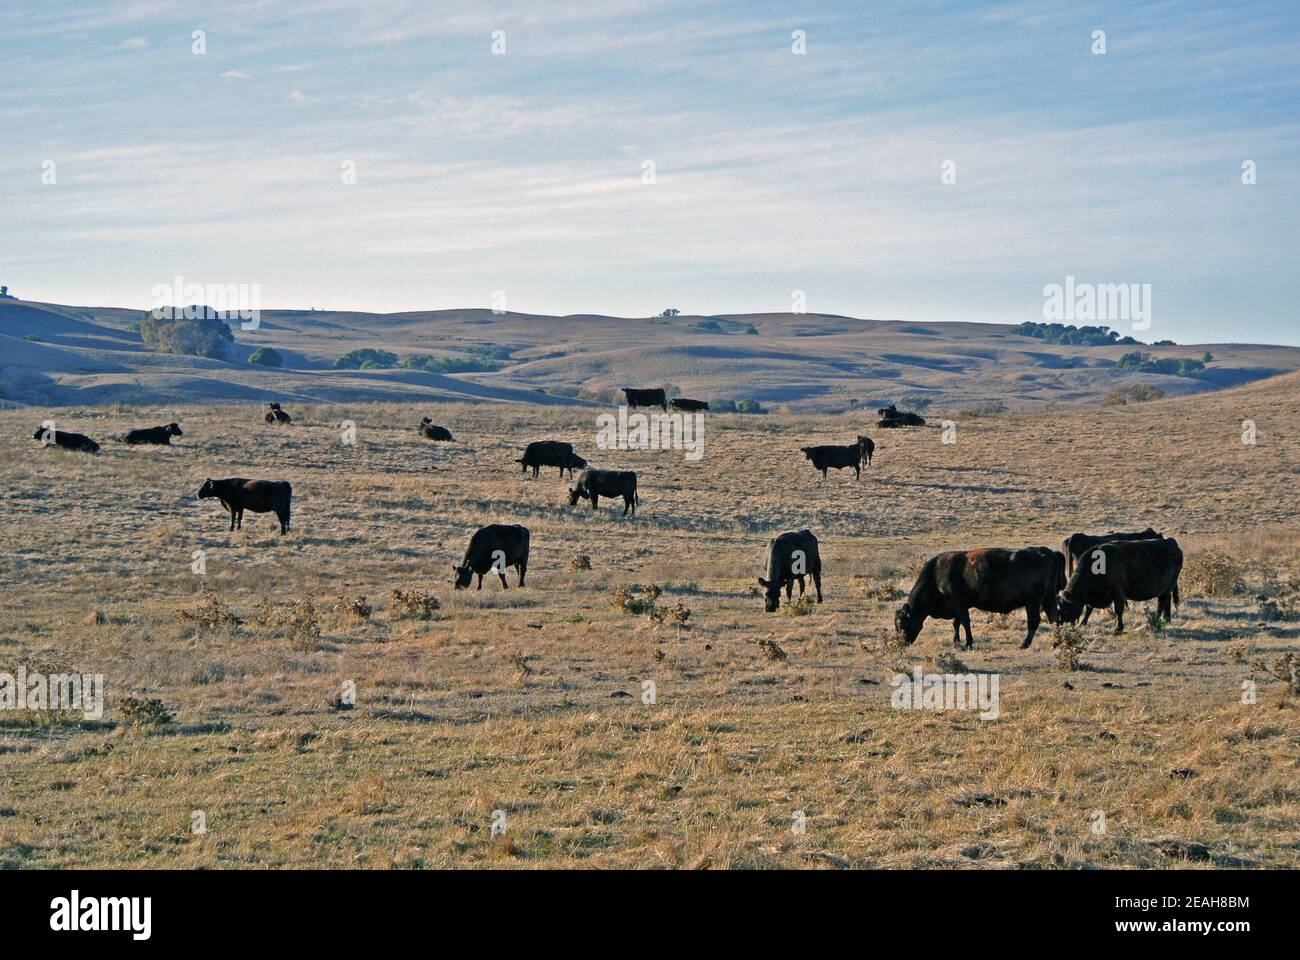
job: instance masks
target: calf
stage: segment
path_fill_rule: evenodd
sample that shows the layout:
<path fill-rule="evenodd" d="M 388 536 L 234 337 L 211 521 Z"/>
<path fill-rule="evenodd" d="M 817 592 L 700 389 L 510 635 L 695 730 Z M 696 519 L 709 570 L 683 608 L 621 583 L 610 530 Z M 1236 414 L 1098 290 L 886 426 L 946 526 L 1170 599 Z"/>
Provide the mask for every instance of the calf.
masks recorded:
<path fill-rule="evenodd" d="M 164 426 L 134 429 L 128 432 L 121 438 L 124 443 L 131 445 L 151 444 L 156 445 L 170 445 L 172 436 L 183 436 L 180 425 L 174 422 Z"/>
<path fill-rule="evenodd" d="M 216 480 L 207 478 L 197 495 L 201 499 L 217 497 L 231 516 L 230 530 L 242 529 L 242 517 L 245 509 L 258 513 L 274 512 L 279 520 L 281 536 L 289 530 L 290 521 L 291 485 L 286 481 L 254 480 L 235 478 Z"/>
<path fill-rule="evenodd" d="M 269 408 L 264 417 L 265 423 L 291 424 L 291 417 L 285 412 L 281 408 L 279 403 L 269 403 Z"/>
<path fill-rule="evenodd" d="M 770 613 L 778 610 L 780 602 L 780 590 L 784 587 L 787 599 L 791 599 L 793 583 L 797 580 L 801 598 L 805 590 L 805 575 L 811 575 L 815 586 L 818 604 L 822 602 L 821 579 L 821 567 L 818 540 L 808 529 L 795 532 L 786 532 L 771 540 L 767 546 L 764 563 L 764 576 L 758 577 L 758 583 L 765 588 L 765 611 Z"/>
<path fill-rule="evenodd" d="M 40 427 L 35 432 L 32 438 L 42 441 L 44 446 L 57 446 L 64 449 L 94 454 L 98 453 L 100 448 L 97 443 L 85 435 Z"/>
<path fill-rule="evenodd" d="M 495 571 L 500 578 L 503 588 L 507 590 L 506 568 L 513 566 L 519 575 L 519 587 L 524 587 L 529 553 L 530 534 L 526 527 L 515 524 L 509 525 L 493 524 L 479 529 L 471 537 L 461 565 L 452 565 L 455 572 L 454 585 L 456 589 L 468 588 L 475 573 L 478 578 L 477 590 L 482 590 L 483 576 L 490 570 Z"/>
<path fill-rule="evenodd" d="M 530 467 L 536 479 L 541 466 L 558 466 L 562 477 L 566 469 L 573 475 L 573 470 L 585 468 L 586 460 L 574 454 L 572 445 L 566 442 L 550 440 L 529 442 L 522 458 L 518 458 L 514 461 L 522 464 L 522 472 L 527 472 Z"/>
<path fill-rule="evenodd" d="M 807 458 L 826 480 L 828 467 L 839 469 L 849 467 L 854 469 L 856 478 L 860 479 L 861 469 L 864 453 L 860 442 L 848 445 L 821 445 L 800 448 Z"/>
<path fill-rule="evenodd" d="M 1060 619 L 1074 623 L 1085 606 L 1098 608 L 1112 605 L 1117 621 L 1115 634 L 1123 633 L 1123 614 L 1128 600 L 1157 600 L 1157 617 L 1163 616 L 1167 623 L 1172 617 L 1172 606 L 1180 603 L 1178 580 L 1183 563 L 1183 555 L 1177 541 L 1171 538 L 1105 542 L 1096 546 L 1081 558 L 1061 595 Z"/>
<path fill-rule="evenodd" d="M 972 608 L 994 613 L 1007 613 L 1024 607 L 1027 620 L 1027 635 L 1021 645 L 1022 649 L 1029 646 L 1041 621 L 1040 611 L 1050 622 L 1058 618 L 1056 595 L 1065 580 L 1065 559 L 1062 553 L 1041 546 L 1018 549 L 988 548 L 941 553 L 925 563 L 906 601 L 896 612 L 895 626 L 909 645 L 915 640 L 928 617 L 953 620 L 953 643 L 959 643 L 961 628 L 965 630 L 966 650 L 974 646 L 968 611 Z"/>
<path fill-rule="evenodd" d="M 679 397 L 669 400 L 668 405 L 671 409 L 684 412 L 695 412 L 704 411 L 709 409 L 709 402 Z"/>
<path fill-rule="evenodd" d="M 648 389 L 622 388 L 622 392 L 626 395 L 626 404 L 629 408 L 659 406 L 667 413 L 667 400 L 664 389 L 660 388 Z"/>
<path fill-rule="evenodd" d="M 627 516 L 630 510 L 635 517 L 635 508 L 639 501 L 636 472 L 630 471 L 619 471 L 587 468 L 578 476 L 575 487 L 569 490 L 569 505 L 574 507 L 580 498 L 590 499 L 593 510 L 597 509 L 599 497 L 622 497 L 625 504 L 623 516 Z"/>
<path fill-rule="evenodd" d="M 436 441 L 452 441 L 453 437 L 449 430 L 444 427 L 432 424 L 430 417 L 423 417 L 418 429 L 420 434 L 424 437 Z"/>

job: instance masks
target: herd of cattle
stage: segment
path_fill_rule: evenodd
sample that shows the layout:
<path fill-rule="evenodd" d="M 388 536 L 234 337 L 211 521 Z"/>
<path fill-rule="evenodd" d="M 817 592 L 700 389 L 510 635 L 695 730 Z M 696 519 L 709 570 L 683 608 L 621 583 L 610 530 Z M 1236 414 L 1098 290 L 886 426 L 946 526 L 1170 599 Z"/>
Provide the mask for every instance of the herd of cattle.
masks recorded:
<path fill-rule="evenodd" d="M 975 609 L 999 615 L 1024 609 L 1028 628 L 1021 648 L 1029 647 L 1043 618 L 1053 623 L 1087 622 L 1093 608 L 1112 607 L 1116 620 L 1116 633 L 1121 633 L 1127 602 L 1157 600 L 1157 616 L 1169 620 L 1179 600 L 1178 580 L 1184 559 L 1177 542 L 1149 528 L 1136 533 L 1072 534 L 1058 551 L 1042 545 L 1013 549 L 992 547 L 940 553 L 925 562 L 908 596 L 895 614 L 895 627 L 908 645 L 916 640 L 927 618 L 953 621 L 953 643 L 959 643 L 964 628 L 966 649 L 973 645 L 969 611 Z M 568 442 L 546 440 L 529 443 L 517 463 L 537 477 L 541 468 L 552 466 L 576 479 L 568 494 L 570 507 L 588 499 L 595 511 L 601 497 L 623 499 L 623 516 L 633 515 L 639 501 L 636 472 L 591 468 Z M 817 537 L 807 529 L 780 534 L 768 543 L 758 584 L 763 587 L 766 612 L 778 611 L 782 588 L 790 601 L 796 582 L 803 597 L 806 577 L 812 577 L 818 603 L 822 602 L 822 568 Z M 494 523 L 478 530 L 471 538 L 461 564 L 453 565 L 455 588 L 467 588 L 475 575 L 481 591 L 483 578 L 491 570 L 507 588 L 506 570 L 515 568 L 521 588 L 525 582 L 531 537 L 527 527 Z M 244 511 L 276 514 L 282 535 L 290 530 L 292 487 L 287 481 L 207 478 L 196 496 L 201 499 L 217 498 L 230 517 L 230 531 L 241 529 Z M 809 446 L 800 449 L 825 479 L 827 469 L 852 467 L 860 480 L 862 466 L 869 466 L 876 446 L 869 437 L 859 436 L 853 444 Z M 663 389 L 624 389 L 628 406 L 657 406 L 687 411 L 708 409 L 707 402 L 666 397 Z M 93 454 L 100 444 L 81 434 L 41 427 L 33 436 L 45 445 Z M 136 429 L 115 438 L 128 445 L 170 445 L 171 439 L 183 435 L 177 422 L 164 426 Z M 423 417 L 417 429 L 420 436 L 437 441 L 452 441 L 451 431 Z M 292 417 L 273 402 L 263 416 L 266 423 L 290 425 Z M 891 407 L 880 412 L 896 427 L 904 417 Z"/>

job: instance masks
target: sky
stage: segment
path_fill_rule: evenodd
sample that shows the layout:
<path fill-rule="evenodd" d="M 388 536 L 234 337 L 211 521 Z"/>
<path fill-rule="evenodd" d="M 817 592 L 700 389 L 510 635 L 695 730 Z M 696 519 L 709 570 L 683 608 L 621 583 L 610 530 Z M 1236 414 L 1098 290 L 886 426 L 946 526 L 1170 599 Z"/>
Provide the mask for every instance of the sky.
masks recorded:
<path fill-rule="evenodd" d="M 149 308 L 160 283 L 255 285 L 262 307 L 391 311 L 500 306 L 516 312 L 644 317 L 670 307 L 692 314 L 791 311 L 800 290 L 806 311 L 890 320 L 1042 321 L 1048 284 L 1150 284 L 1150 324 L 1139 340 L 1300 342 L 1300 2 L 1259 2 L 761 2 L 326 0 L 138 0 L 123 2 L 8 1 L 0 11 L 0 281 L 26 300 Z M 1108 324 L 1129 334 L 1128 316 Z"/>

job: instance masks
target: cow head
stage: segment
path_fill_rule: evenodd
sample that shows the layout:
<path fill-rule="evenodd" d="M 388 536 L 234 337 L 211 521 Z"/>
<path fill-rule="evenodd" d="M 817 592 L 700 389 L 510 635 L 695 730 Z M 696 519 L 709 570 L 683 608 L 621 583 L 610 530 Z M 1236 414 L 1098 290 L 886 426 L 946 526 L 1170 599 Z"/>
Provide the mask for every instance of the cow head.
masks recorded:
<path fill-rule="evenodd" d="M 570 506 L 575 506 L 577 503 L 580 497 L 585 496 L 585 492 L 580 485 L 572 488 L 568 491 L 568 501 Z"/>
<path fill-rule="evenodd" d="M 215 481 L 210 478 L 207 478 L 197 494 L 198 498 L 209 498 L 217 496 L 215 488 Z"/>
<path fill-rule="evenodd" d="M 800 450 L 805 454 L 805 458 L 812 459 L 811 447 L 804 447 Z"/>
<path fill-rule="evenodd" d="M 585 469 L 587 466 L 587 461 L 582 457 L 575 455 L 569 455 L 568 464 L 571 469 Z"/>
<path fill-rule="evenodd" d="M 909 645 L 914 642 L 921 630 L 925 619 L 924 615 L 914 610 L 910 602 L 906 602 L 897 609 L 895 616 L 895 630 L 903 636 L 905 643 Z"/>
<path fill-rule="evenodd" d="M 421 424 L 431 424 L 431 419 L 427 416 L 421 418 Z"/>
<path fill-rule="evenodd" d="M 758 583 L 765 588 L 765 597 L 764 608 L 766 613 L 776 612 L 779 608 L 780 603 L 779 599 L 780 589 L 780 585 L 774 582 L 770 582 L 762 577 L 757 577 Z"/>
<path fill-rule="evenodd" d="M 460 589 L 469 588 L 473 573 L 472 567 L 466 566 L 461 566 L 453 564 L 453 569 L 455 573 L 454 584 L 455 589 Z"/>
<path fill-rule="evenodd" d="M 1083 611 L 1083 604 L 1063 593 L 1057 599 L 1057 614 L 1056 623 L 1076 623 Z"/>
<path fill-rule="evenodd" d="M 183 434 L 180 426 L 178 423 L 172 422 L 164 428 L 167 433 L 172 436 L 182 436 Z"/>

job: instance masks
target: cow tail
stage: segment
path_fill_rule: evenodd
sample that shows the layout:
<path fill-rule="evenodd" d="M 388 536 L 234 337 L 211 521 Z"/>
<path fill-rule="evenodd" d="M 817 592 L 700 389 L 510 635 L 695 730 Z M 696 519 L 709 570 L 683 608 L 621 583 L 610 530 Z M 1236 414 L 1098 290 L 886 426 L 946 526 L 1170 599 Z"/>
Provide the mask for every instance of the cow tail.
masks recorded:
<path fill-rule="evenodd" d="M 1175 607 L 1180 607 L 1181 605 L 1177 578 L 1173 585 L 1172 596 Z"/>

